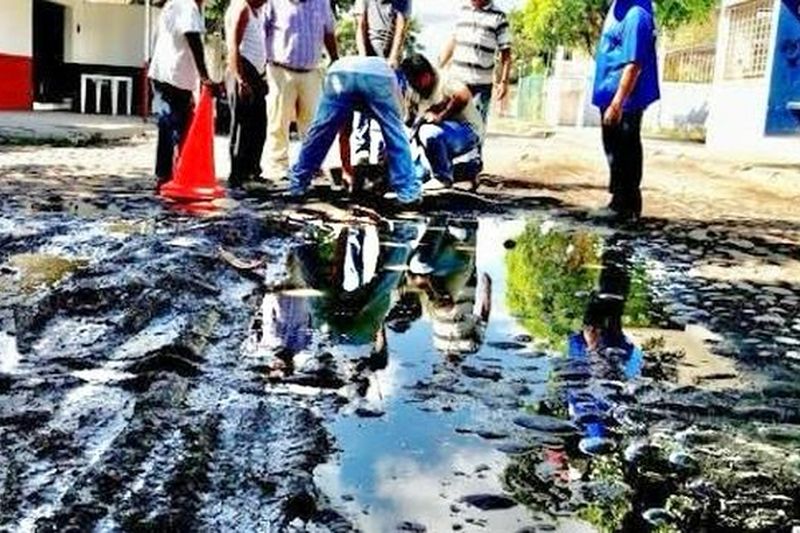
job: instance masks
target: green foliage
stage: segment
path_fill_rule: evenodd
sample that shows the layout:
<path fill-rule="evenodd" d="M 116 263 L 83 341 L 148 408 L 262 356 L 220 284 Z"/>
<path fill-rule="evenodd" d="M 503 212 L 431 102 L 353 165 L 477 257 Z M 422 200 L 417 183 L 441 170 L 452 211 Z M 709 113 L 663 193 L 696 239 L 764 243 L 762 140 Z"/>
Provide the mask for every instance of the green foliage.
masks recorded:
<path fill-rule="evenodd" d="M 206 24 L 206 28 L 209 33 L 222 33 L 224 29 L 224 18 L 225 12 L 230 4 L 230 0 L 208 0 L 204 5 L 204 13 Z"/>
<path fill-rule="evenodd" d="M 653 304 L 651 293 L 649 289 L 650 280 L 645 265 L 637 264 L 631 268 L 631 281 L 628 295 L 626 301 L 623 319 L 623 325 L 629 327 L 648 327 L 652 325 L 651 311 Z"/>
<path fill-rule="evenodd" d="M 340 55 L 344 56 L 357 54 L 356 36 L 357 26 L 355 19 L 352 17 L 344 17 L 338 21 L 336 29 L 337 44 L 338 44 Z"/>
<path fill-rule="evenodd" d="M 511 21 L 515 39 L 515 52 L 525 61 L 550 54 L 559 46 L 563 46 L 591 53 L 595 47 L 601 32 L 607 10 L 606 0 L 527 0 L 523 8 L 511 12 Z M 685 24 L 707 19 L 716 7 L 717 2 L 713 0 L 655 0 L 656 21 L 660 28 L 671 31 Z"/>
<path fill-rule="evenodd" d="M 507 294 L 508 307 L 530 333 L 556 347 L 563 347 L 569 334 L 580 328 L 588 295 L 595 287 L 599 277 L 600 243 L 597 236 L 585 232 L 563 233 L 552 231 L 546 232 L 536 223 L 530 223 L 517 241 L 516 247 L 507 254 L 506 261 L 508 289 Z"/>

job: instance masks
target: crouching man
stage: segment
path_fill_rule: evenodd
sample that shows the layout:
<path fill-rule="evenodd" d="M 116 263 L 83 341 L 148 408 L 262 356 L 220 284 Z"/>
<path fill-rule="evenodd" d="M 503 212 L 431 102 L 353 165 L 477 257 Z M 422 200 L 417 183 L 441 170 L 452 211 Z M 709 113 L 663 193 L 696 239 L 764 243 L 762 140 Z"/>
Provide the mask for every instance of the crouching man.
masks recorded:
<path fill-rule="evenodd" d="M 401 68 L 412 90 L 409 101 L 410 113 L 416 114 L 418 127 L 414 132 L 415 139 L 423 148 L 433 180 L 425 188 L 450 188 L 454 180 L 454 160 L 472 151 L 481 146 L 484 128 L 482 117 L 474 102 L 470 89 L 463 83 L 447 76 L 436 69 L 424 56 L 416 54 L 403 61 Z M 476 172 L 472 179 L 478 177 Z"/>
<path fill-rule="evenodd" d="M 322 100 L 301 148 L 297 162 L 290 171 L 291 197 L 300 198 L 306 194 L 314 175 L 320 168 L 338 133 L 343 132 L 340 138 L 343 170 L 345 175 L 351 174 L 349 158 L 349 133 L 354 111 L 364 111 L 375 117 L 381 129 L 386 146 L 390 186 L 394 191 L 400 204 L 415 204 L 421 200 L 421 184 L 414 171 L 409 143 L 402 118 L 401 105 L 401 90 L 397 75 L 382 57 L 352 57 L 341 58 L 331 66 L 325 79 Z"/>

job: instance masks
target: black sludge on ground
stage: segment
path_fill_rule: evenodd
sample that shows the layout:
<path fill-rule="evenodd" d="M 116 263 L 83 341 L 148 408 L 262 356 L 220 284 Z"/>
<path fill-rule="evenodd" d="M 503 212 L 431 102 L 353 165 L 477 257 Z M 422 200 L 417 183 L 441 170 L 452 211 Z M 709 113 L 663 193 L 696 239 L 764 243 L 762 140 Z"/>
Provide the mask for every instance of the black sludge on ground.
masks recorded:
<path fill-rule="evenodd" d="M 31 244 L 91 258 L 70 276 L 15 293 L 0 283 L 0 291 L 8 294 L 0 308 L 6 330 L 15 333 L 16 368 L 0 382 L 0 529 L 71 530 L 281 530 L 298 518 L 307 523 L 347 524 L 321 504 L 310 472 L 330 451 L 329 439 L 311 405 L 302 398 L 266 395 L 265 376 L 256 375 L 241 354 L 259 296 L 270 274 L 245 277 L 220 258 L 219 249 L 274 258 L 290 243 L 290 237 L 255 216 L 247 215 L 205 220 L 177 217 L 155 222 L 147 231 L 126 231 L 141 221 L 117 221 L 124 234 L 109 238 L 106 221 L 61 218 L 47 221 L 57 229 L 55 242 L 42 235 Z M 3 258 L 10 261 L 16 254 L 29 253 L 18 239 L 12 249 L 3 249 Z M 41 222 L 35 216 L 19 221 L 19 230 Z"/>

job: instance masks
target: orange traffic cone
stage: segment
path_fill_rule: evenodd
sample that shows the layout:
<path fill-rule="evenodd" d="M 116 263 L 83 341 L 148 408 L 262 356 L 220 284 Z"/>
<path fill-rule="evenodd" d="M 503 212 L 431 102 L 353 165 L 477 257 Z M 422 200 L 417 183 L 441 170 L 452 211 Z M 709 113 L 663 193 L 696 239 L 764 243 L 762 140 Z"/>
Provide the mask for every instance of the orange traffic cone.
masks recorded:
<path fill-rule="evenodd" d="M 209 87 L 203 87 L 201 93 L 199 102 L 191 122 L 187 135 L 179 153 L 172 179 L 160 188 L 160 195 L 178 201 L 191 201 L 210 200 L 224 196 L 224 190 L 216 181 L 213 147 L 213 99 Z"/>

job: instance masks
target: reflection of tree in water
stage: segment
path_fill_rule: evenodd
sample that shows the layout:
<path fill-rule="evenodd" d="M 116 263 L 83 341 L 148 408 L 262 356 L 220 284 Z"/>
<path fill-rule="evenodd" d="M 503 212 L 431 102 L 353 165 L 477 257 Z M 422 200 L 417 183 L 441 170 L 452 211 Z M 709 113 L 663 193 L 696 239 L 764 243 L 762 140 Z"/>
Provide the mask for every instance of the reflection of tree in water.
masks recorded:
<path fill-rule="evenodd" d="M 538 339 L 544 340 L 556 346 L 563 346 L 566 335 L 580 326 L 586 302 L 585 297 L 595 286 L 598 278 L 598 270 L 592 266 L 597 265 L 600 259 L 599 240 L 596 236 L 585 232 L 572 233 L 549 231 L 539 224 L 533 222 L 528 224 L 521 236 L 516 240 L 516 246 L 506 254 L 507 282 L 507 306 L 527 330 Z"/>
<path fill-rule="evenodd" d="M 635 531 L 648 530 L 641 518 L 641 512 L 664 501 L 644 480 L 649 478 L 631 470 L 618 450 L 619 430 L 612 412 L 625 382 L 641 374 L 642 353 L 626 336 L 622 328 L 628 325 L 648 325 L 650 321 L 650 302 L 645 268 L 631 266 L 631 248 L 615 237 L 604 243 L 591 234 L 544 231 L 538 226 L 530 224 L 507 259 L 510 289 L 509 304 L 533 335 L 565 348 L 565 357 L 553 361 L 552 395 L 530 410 L 538 417 L 568 419 L 575 425 L 575 433 L 557 437 L 558 445 L 540 441 L 532 451 L 516 457 L 505 472 L 504 480 L 507 488 L 521 502 L 537 510 L 551 512 L 570 511 L 602 531 Z"/>
<path fill-rule="evenodd" d="M 582 231 L 555 231 L 546 224 L 530 222 L 506 256 L 507 280 L 507 305 L 523 326 L 536 338 L 556 347 L 563 348 L 569 334 L 579 329 L 589 300 L 598 284 L 601 270 L 600 265 L 603 254 L 603 243 L 598 235 Z M 630 280 L 623 318 L 624 326 L 641 327 L 649 325 L 652 301 L 648 286 L 648 276 L 645 267 L 639 264 L 626 265 Z"/>

